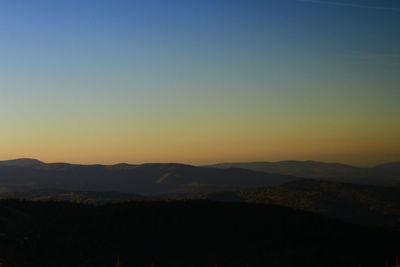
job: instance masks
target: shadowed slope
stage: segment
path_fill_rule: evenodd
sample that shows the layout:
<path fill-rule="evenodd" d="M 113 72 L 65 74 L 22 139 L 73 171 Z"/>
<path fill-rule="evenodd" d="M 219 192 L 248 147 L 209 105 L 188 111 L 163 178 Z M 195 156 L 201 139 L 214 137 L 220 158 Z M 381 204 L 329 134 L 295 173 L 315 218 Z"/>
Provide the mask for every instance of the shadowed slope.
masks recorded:
<path fill-rule="evenodd" d="M 254 189 L 242 190 L 234 192 L 202 194 L 192 197 L 207 199 L 225 201 L 234 201 L 254 203 L 271 203 L 315 212 L 359 224 L 377 224 L 392 227 L 400 221 L 400 190 L 394 188 L 344 183 L 337 183 L 314 180 L 302 180 L 288 183 L 284 185 L 276 187 L 263 187 Z"/>

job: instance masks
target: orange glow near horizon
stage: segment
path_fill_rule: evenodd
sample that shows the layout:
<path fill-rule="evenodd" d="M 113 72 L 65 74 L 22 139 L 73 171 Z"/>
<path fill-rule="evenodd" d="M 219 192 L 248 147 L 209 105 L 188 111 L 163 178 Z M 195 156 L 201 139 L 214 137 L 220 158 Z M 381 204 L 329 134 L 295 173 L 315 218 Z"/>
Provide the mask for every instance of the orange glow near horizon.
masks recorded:
<path fill-rule="evenodd" d="M 27 157 L 36 158 L 47 162 L 104 163 L 182 162 L 196 165 L 220 162 L 299 160 L 333 161 L 365 166 L 400 160 L 400 57 L 399 20 L 398 12 L 353 7 L 312 4 L 299 1 L 234 1 L 173 1 L 167 4 L 162 1 L 122 1 L 116 5 L 113 0 L 98 4 L 64 0 L 47 2 L 42 4 L 4 2 L 4 16 L 0 16 L 0 25 L 5 25 L 0 32 L 0 134 L 0 159 Z"/>

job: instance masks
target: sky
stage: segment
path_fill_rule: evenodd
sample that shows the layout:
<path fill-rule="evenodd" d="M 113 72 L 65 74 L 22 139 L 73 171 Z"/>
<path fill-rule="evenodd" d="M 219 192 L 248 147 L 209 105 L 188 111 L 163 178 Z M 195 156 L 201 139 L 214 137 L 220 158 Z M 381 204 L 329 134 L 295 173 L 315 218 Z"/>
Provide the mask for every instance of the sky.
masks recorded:
<path fill-rule="evenodd" d="M 0 159 L 27 157 L 37 158 L 47 162 L 105 163 L 181 162 L 191 164 L 205 164 L 219 162 L 299 160 L 313 160 L 341 162 L 362 166 L 400 160 L 400 4 L 397 0 L 106 0 L 2 0 L 0 7 Z"/>

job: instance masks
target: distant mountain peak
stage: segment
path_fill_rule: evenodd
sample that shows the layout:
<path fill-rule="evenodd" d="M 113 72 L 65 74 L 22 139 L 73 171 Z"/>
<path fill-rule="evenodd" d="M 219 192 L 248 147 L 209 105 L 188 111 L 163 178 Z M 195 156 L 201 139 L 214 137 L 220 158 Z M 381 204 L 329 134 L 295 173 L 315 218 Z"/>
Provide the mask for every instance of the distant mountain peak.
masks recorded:
<path fill-rule="evenodd" d="M 0 166 L 32 166 L 44 164 L 45 163 L 41 161 L 36 159 L 28 158 L 18 158 L 20 159 L 16 159 L 0 161 Z"/>

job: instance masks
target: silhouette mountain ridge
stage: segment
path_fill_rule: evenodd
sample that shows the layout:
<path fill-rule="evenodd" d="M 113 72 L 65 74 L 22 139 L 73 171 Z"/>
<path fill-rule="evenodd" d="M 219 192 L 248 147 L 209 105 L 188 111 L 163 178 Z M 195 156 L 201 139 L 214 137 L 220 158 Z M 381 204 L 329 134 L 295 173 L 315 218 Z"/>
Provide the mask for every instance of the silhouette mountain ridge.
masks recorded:
<path fill-rule="evenodd" d="M 8 161 L 0 162 L 0 192 L 24 191 L 33 189 L 56 188 L 72 191 L 112 191 L 147 195 L 184 192 L 208 192 L 265 186 L 279 185 L 299 178 L 286 175 L 271 174 L 243 169 L 215 169 L 176 163 L 149 163 L 138 165 L 123 164 L 107 165 L 85 165 L 62 163 L 45 163 L 33 160 L 25 161 L 18 160 L 10 162 Z"/>

